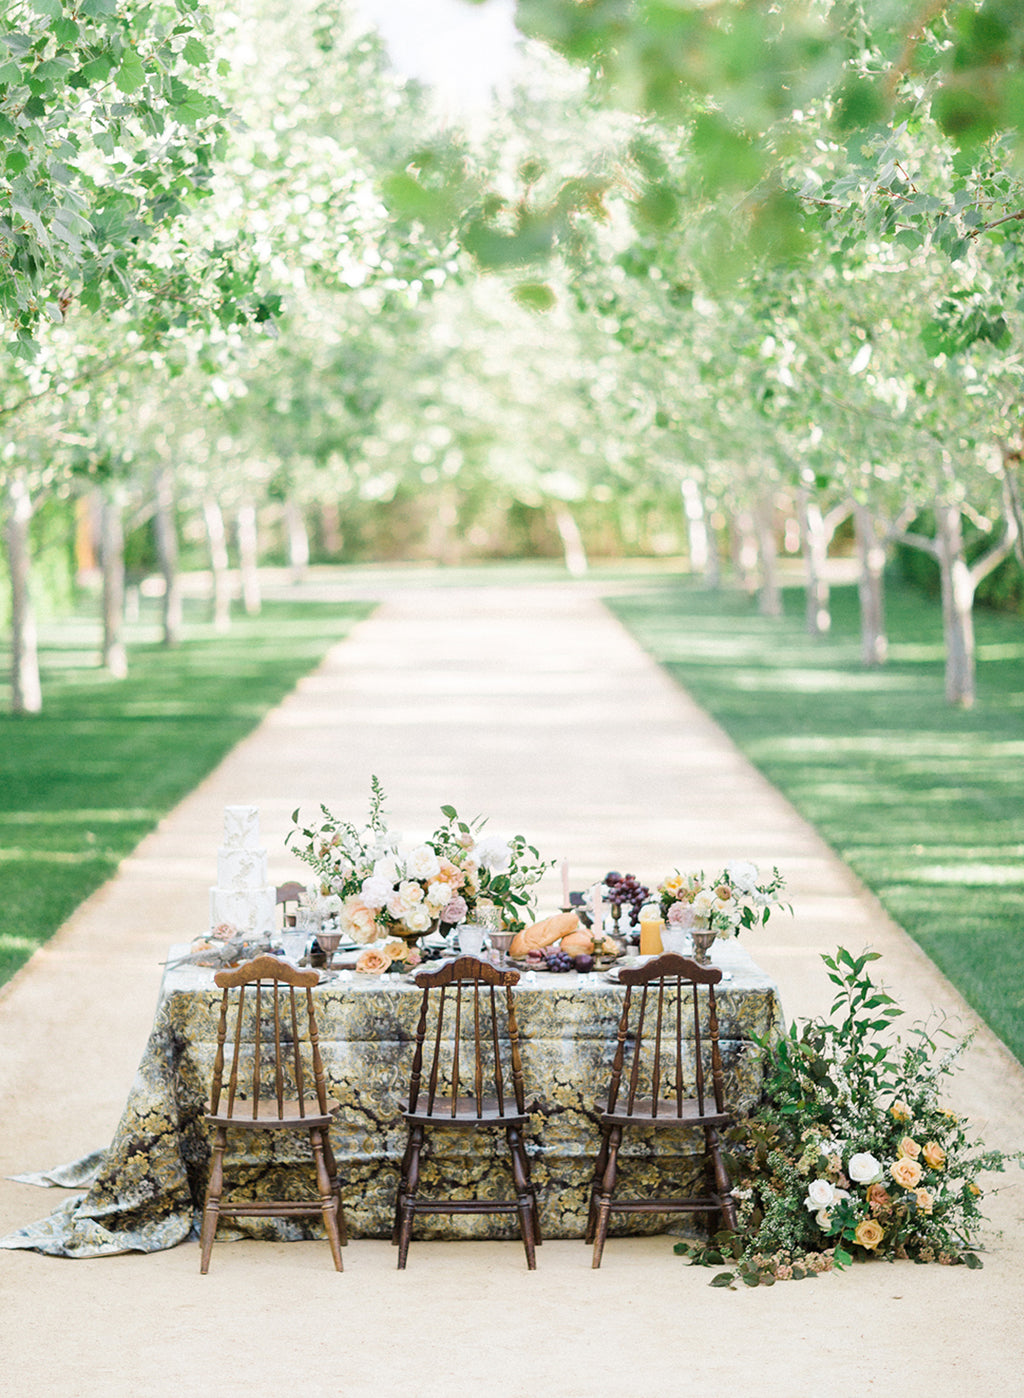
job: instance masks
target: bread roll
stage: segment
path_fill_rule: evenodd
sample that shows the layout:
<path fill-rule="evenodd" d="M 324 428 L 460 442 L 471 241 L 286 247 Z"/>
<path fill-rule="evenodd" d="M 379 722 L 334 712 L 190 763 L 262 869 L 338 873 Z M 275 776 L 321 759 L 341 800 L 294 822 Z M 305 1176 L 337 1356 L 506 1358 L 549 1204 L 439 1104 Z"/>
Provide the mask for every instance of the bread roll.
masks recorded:
<path fill-rule="evenodd" d="M 576 914 L 571 912 L 558 914 L 538 922 L 516 934 L 509 949 L 509 956 L 522 958 L 526 956 L 530 950 L 539 950 L 552 945 L 579 929 L 579 920 Z"/>

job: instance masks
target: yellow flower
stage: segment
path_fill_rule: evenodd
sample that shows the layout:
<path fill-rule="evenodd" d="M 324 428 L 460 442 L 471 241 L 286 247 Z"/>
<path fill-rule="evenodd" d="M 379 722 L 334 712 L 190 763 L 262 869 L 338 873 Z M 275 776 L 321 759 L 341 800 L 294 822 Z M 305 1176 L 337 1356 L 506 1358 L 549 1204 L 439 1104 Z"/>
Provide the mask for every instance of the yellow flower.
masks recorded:
<path fill-rule="evenodd" d="M 940 1144 L 933 1140 L 926 1143 L 922 1151 L 922 1158 L 928 1167 L 936 1170 L 942 1169 L 946 1161 L 946 1152 Z"/>
<path fill-rule="evenodd" d="M 972 1182 L 968 1184 L 968 1188 L 971 1194 L 978 1198 L 981 1194 L 981 1190 L 977 1185 Z"/>
<path fill-rule="evenodd" d="M 898 1156 L 905 1157 L 916 1160 L 919 1156 L 921 1152 L 921 1147 L 912 1137 L 904 1137 L 900 1142 L 898 1148 Z"/>
<path fill-rule="evenodd" d="M 869 1250 L 874 1250 L 882 1240 L 884 1235 L 881 1225 L 873 1218 L 861 1220 L 855 1231 L 854 1240 L 859 1244 Z"/>
<path fill-rule="evenodd" d="M 890 1174 L 893 1180 L 904 1189 L 912 1189 L 917 1186 L 921 1178 L 922 1170 L 918 1162 L 906 1156 L 901 1156 L 890 1166 Z"/>
<path fill-rule="evenodd" d="M 893 1102 L 890 1108 L 890 1112 L 896 1121 L 908 1121 L 912 1120 L 912 1114 L 908 1106 L 901 1099 Z"/>
<path fill-rule="evenodd" d="M 927 1189 L 920 1188 L 915 1191 L 916 1195 L 918 1209 L 922 1212 L 929 1214 L 932 1212 L 934 1202 L 933 1197 Z"/>

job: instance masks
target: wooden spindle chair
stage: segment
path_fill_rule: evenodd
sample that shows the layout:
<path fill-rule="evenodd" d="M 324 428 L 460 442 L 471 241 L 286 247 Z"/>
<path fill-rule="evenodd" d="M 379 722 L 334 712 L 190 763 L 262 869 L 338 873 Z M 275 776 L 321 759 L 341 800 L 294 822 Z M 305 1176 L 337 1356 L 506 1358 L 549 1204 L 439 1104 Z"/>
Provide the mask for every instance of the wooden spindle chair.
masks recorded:
<path fill-rule="evenodd" d="M 276 905 L 282 908 L 282 926 L 286 928 L 294 925 L 299 898 L 306 892 L 305 887 L 302 883 L 291 881 L 276 887 Z"/>
<path fill-rule="evenodd" d="M 731 1119 L 725 1107 L 715 988 L 723 972 L 670 952 L 619 973 L 619 980 L 626 988 L 620 1017 L 607 1101 L 600 1115 L 601 1141 L 593 1175 L 586 1241 L 594 1245 L 592 1267 L 600 1267 L 611 1212 L 656 1213 L 719 1211 L 727 1228 L 736 1229 L 736 1214 L 730 1182 L 721 1153 L 718 1133 Z M 705 1156 L 712 1169 L 715 1187 L 701 1196 L 616 1199 L 619 1148 L 625 1129 L 702 1128 L 705 1140 Z M 684 1084 L 684 1053 L 693 1059 L 693 1083 Z M 692 1019 L 692 1039 L 683 1032 L 687 1021 Z M 640 987 L 639 1003 L 634 1013 L 634 987 Z M 654 1002 L 653 1027 L 649 1024 L 649 1000 Z M 705 1053 L 710 1061 L 710 1084 L 707 1080 Z"/>
<path fill-rule="evenodd" d="M 328 1098 L 311 989 L 320 979 L 317 970 L 302 970 L 281 959 L 266 954 L 215 975 L 214 982 L 223 989 L 208 1121 L 214 1128 L 211 1163 L 201 1229 L 201 1273 L 207 1273 L 218 1221 L 222 1216 L 298 1217 L 322 1215 L 336 1269 L 343 1271 L 341 1248 L 347 1240 L 346 1221 L 329 1130 L 340 1104 Z M 222 1199 L 228 1130 L 242 1131 L 305 1132 L 310 1138 L 318 1197 L 314 1200 L 266 1200 Z M 247 1030 L 251 1030 L 251 1067 L 242 1040 Z M 237 990 L 232 1028 L 228 1031 L 232 992 Z M 225 1082 L 226 1041 L 232 1039 Z"/>
<path fill-rule="evenodd" d="M 537 1205 L 522 1136 L 527 1120 L 519 1040 L 512 987 L 520 979 L 517 970 L 500 970 L 474 956 L 461 956 L 434 970 L 421 971 L 413 979 L 423 990 L 407 1105 L 402 1110 L 409 1129 L 397 1194 L 393 1241 L 399 1248 L 398 1268 L 405 1269 L 415 1216 L 422 1214 L 517 1213 L 529 1269 L 536 1269 L 535 1248 L 541 1241 Z M 503 1199 L 423 1198 L 419 1196 L 420 1157 L 428 1128 L 505 1131 L 516 1197 Z M 499 1015 L 501 997 L 496 995 L 497 987 L 504 987 L 504 1016 Z M 431 1005 L 434 1011 L 433 1031 L 427 1034 Z M 450 1069 L 443 1065 L 450 1056 Z"/>

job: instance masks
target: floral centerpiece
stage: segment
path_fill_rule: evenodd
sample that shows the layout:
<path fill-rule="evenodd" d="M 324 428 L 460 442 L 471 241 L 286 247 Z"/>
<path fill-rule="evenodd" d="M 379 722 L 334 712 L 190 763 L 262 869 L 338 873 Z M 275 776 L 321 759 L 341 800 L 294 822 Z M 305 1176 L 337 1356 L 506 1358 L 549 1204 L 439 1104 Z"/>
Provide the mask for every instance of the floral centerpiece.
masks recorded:
<path fill-rule="evenodd" d="M 777 868 L 773 868 L 771 878 L 763 882 L 756 866 L 749 862 L 735 861 L 728 864 L 723 872 L 714 878 L 706 878 L 703 872 L 686 876 L 676 872 L 661 882 L 657 891 L 662 913 L 667 925 L 690 931 L 713 931 L 720 937 L 738 936 L 741 928 L 749 928 L 766 923 L 774 907 L 782 906 L 778 894 L 784 886 L 784 879 Z"/>
<path fill-rule="evenodd" d="M 296 810 L 287 842 L 315 872 L 321 892 L 339 898 L 338 920 L 341 930 L 356 943 L 374 944 L 365 969 L 387 970 L 381 959 L 414 961 L 412 942 L 427 931 L 447 929 L 486 915 L 512 932 L 520 930 L 530 909 L 532 889 L 549 866 L 520 834 L 508 840 L 480 834 L 485 818 L 463 821 L 452 805 L 440 808 L 445 821 L 423 841 L 405 850 L 388 826 L 384 811 L 384 794 L 377 777 L 372 777 L 369 819 L 361 829 L 337 817 L 322 804 L 320 819 L 303 826 Z"/>
<path fill-rule="evenodd" d="M 729 1163 L 739 1224 L 737 1233 L 720 1232 L 709 1247 L 680 1243 L 675 1250 L 707 1265 L 728 1265 L 711 1283 L 720 1286 L 802 1277 L 876 1257 L 981 1267 L 973 1241 L 982 1222 L 980 1174 L 1004 1169 L 1009 1160 L 1024 1164 L 1024 1152 L 987 1151 L 970 1133 L 967 1121 L 939 1101 L 939 1082 L 969 1045 L 970 1036 L 955 1040 L 941 1057 L 927 1025 L 915 1025 L 907 1042 L 888 1031 L 902 1011 L 864 969 L 879 954 L 867 952 L 856 958 L 843 948 L 822 958 L 838 991 L 828 1020 L 818 1019 L 792 1028 L 777 1043 L 765 1045 L 766 1079 L 764 1099 L 752 1117 L 731 1129 Z"/>

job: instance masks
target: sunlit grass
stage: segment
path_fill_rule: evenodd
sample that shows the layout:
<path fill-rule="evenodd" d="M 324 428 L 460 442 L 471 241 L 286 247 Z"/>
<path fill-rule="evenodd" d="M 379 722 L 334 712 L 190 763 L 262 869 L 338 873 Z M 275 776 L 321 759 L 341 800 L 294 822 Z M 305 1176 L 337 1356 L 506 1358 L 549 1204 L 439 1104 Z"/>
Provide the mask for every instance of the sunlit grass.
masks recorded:
<path fill-rule="evenodd" d="M 1021 934 L 1024 875 L 1024 622 L 1010 615 L 977 614 L 978 702 L 970 712 L 947 705 L 944 698 L 944 656 L 939 605 L 892 582 L 886 597 L 891 656 L 886 666 L 868 670 L 860 664 L 856 588 L 834 588 L 832 632 L 824 639 L 811 638 L 804 629 L 802 592 L 786 592 L 787 616 L 765 619 L 746 595 L 663 581 L 634 596 L 609 598 L 609 605 L 637 637 L 726 729 L 735 742 L 828 841 L 1023 1061 L 1024 1050 L 1024 938 Z"/>
<path fill-rule="evenodd" d="M 40 647 L 45 709 L 38 715 L 11 716 L 7 691 L 0 685 L 0 900 L 0 985 L 98 887 L 169 809 L 195 787 L 218 762 L 370 608 L 365 603 L 268 603 L 259 618 L 237 618 L 229 635 L 219 636 L 191 610 L 186 611 L 186 640 L 173 650 L 158 644 L 154 608 L 145 604 L 139 623 L 130 630 L 130 674 L 118 682 L 97 666 L 99 626 L 88 611 L 43 628 Z"/>

